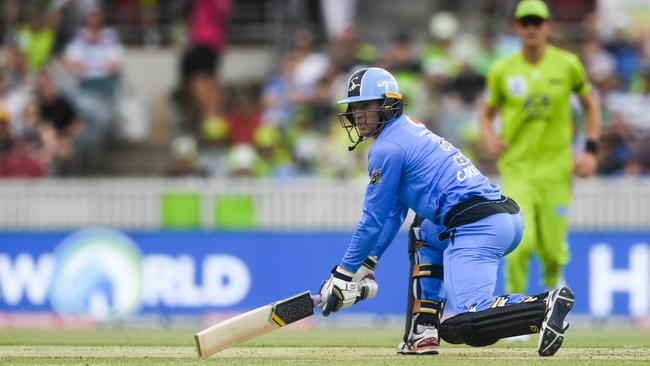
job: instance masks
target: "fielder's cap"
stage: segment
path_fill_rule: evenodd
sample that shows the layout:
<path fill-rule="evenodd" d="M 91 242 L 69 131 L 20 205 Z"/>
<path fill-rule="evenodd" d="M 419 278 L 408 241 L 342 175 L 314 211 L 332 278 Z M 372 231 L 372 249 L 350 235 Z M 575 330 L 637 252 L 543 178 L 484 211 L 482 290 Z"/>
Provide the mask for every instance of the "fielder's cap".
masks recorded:
<path fill-rule="evenodd" d="M 533 16 L 538 17 L 544 19 L 549 19 L 550 14 L 547 6 L 545 2 L 541 0 L 522 0 L 517 6 L 515 13 L 515 18 L 520 19 L 527 16 Z"/>

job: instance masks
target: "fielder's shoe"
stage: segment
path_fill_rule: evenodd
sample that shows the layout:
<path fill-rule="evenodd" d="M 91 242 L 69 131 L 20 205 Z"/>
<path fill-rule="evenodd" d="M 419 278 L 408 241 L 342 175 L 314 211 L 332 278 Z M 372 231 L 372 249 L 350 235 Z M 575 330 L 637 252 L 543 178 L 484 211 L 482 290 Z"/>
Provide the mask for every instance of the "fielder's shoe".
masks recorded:
<path fill-rule="evenodd" d="M 415 331 L 409 335 L 408 344 L 403 341 L 399 344 L 396 350 L 397 354 L 412 355 L 437 355 L 439 352 L 439 343 L 438 330 L 435 326 L 418 324 Z"/>
<path fill-rule="evenodd" d="M 538 352 L 540 356 L 552 356 L 558 351 L 562 344 L 565 330 L 568 329 L 568 325 L 565 321 L 566 316 L 572 308 L 575 300 L 575 296 L 569 287 L 562 287 L 549 293 L 547 300 L 547 311 L 541 328 L 538 346 Z"/>

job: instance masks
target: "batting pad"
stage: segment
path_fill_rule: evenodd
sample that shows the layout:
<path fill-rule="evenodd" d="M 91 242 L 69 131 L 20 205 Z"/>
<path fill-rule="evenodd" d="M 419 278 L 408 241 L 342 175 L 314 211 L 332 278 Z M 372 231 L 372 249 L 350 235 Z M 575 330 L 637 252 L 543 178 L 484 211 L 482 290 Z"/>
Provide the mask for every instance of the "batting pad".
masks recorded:
<path fill-rule="evenodd" d="M 441 324 L 440 335 L 443 340 L 452 344 L 465 344 L 476 347 L 486 346 L 496 343 L 498 339 L 521 335 L 539 333 L 546 310 L 546 301 L 537 299 L 532 301 L 492 308 L 483 311 L 462 313 L 447 319 Z"/>

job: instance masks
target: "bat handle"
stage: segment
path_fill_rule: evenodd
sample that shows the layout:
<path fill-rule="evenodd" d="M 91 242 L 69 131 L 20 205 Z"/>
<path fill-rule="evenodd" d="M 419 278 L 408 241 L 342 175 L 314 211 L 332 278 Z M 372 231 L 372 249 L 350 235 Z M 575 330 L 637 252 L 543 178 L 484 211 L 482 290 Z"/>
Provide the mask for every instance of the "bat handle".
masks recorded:
<path fill-rule="evenodd" d="M 311 295 L 312 300 L 315 307 L 321 307 L 322 303 L 322 299 L 320 295 L 318 294 L 316 295 Z"/>

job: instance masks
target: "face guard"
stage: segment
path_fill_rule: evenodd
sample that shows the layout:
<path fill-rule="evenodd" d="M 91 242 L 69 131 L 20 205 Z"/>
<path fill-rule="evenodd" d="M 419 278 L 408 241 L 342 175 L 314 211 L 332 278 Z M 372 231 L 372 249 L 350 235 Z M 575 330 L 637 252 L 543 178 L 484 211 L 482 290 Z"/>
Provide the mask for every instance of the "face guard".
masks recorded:
<path fill-rule="evenodd" d="M 386 93 L 386 97 L 379 109 L 352 112 L 352 107 L 353 103 L 348 104 L 346 111 L 338 115 L 341 125 L 346 131 L 350 140 L 355 146 L 371 137 L 377 135 L 382 129 L 385 124 L 402 114 L 403 106 L 401 95 L 390 95 L 393 93 Z M 362 136 L 359 131 L 355 116 L 363 115 L 362 120 L 369 125 L 375 125 L 373 132 L 366 136 Z M 379 120 L 375 122 L 367 122 L 367 112 L 377 112 L 379 115 Z"/>

